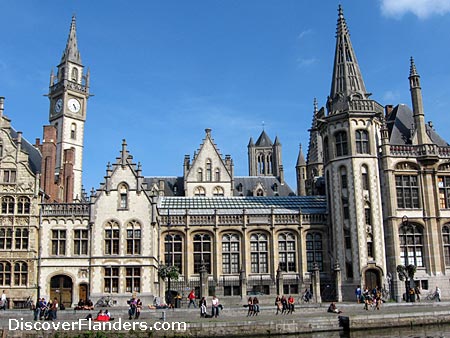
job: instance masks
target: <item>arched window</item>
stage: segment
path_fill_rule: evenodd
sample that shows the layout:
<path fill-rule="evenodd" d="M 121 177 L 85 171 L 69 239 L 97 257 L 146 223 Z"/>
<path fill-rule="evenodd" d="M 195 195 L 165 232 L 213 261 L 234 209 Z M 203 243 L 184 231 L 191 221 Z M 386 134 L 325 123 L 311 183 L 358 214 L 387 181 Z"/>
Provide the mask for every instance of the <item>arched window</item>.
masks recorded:
<path fill-rule="evenodd" d="M 365 190 L 369 190 L 369 177 L 368 170 L 367 166 L 363 165 L 361 168 L 361 173 L 362 189 Z"/>
<path fill-rule="evenodd" d="M 137 255 L 141 254 L 141 226 L 139 222 L 134 220 L 127 223 L 127 255 Z"/>
<path fill-rule="evenodd" d="M 30 212 L 30 199 L 27 197 L 26 197 L 23 196 L 18 199 L 18 208 L 17 212 L 20 214 L 29 214 Z"/>
<path fill-rule="evenodd" d="M 399 230 L 400 248 L 400 261 L 402 265 L 406 266 L 412 264 L 418 267 L 424 267 L 423 258 L 423 235 L 421 227 L 408 223 L 402 225 Z"/>
<path fill-rule="evenodd" d="M 15 231 L 15 249 L 18 250 L 24 250 L 28 249 L 29 239 L 29 232 L 27 228 L 16 228 Z"/>
<path fill-rule="evenodd" d="M 316 263 L 320 271 L 323 271 L 323 254 L 322 235 L 319 233 L 309 232 L 306 236 L 306 244 L 307 266 L 307 271 L 312 272 L 314 268 L 314 264 Z"/>
<path fill-rule="evenodd" d="M 119 253 L 120 232 L 119 225 L 116 221 L 111 220 L 106 223 L 104 232 L 105 234 L 104 240 L 105 244 L 105 255 L 118 255 Z"/>
<path fill-rule="evenodd" d="M 231 233 L 222 235 L 222 270 L 223 274 L 235 274 L 239 273 L 240 255 L 240 237 L 236 234 Z"/>
<path fill-rule="evenodd" d="M 335 134 L 335 140 L 336 152 L 336 156 L 343 156 L 348 155 L 348 151 L 347 136 L 345 131 L 340 131 Z"/>
<path fill-rule="evenodd" d="M 71 139 L 76 140 L 77 127 L 75 123 L 73 123 L 71 124 L 71 128 L 70 135 Z"/>
<path fill-rule="evenodd" d="M 296 255 L 295 234 L 288 232 L 279 234 L 278 238 L 279 258 L 279 267 L 281 271 L 290 272 L 296 272 Z"/>
<path fill-rule="evenodd" d="M 78 81 L 79 75 L 78 77 L 79 72 L 78 74 L 78 70 L 75 66 L 74 68 L 73 66 L 71 76 L 71 80 L 75 82 L 79 82 Z"/>
<path fill-rule="evenodd" d="M 221 187 L 215 187 L 213 190 L 213 196 L 217 197 L 221 197 L 224 196 L 224 189 Z"/>
<path fill-rule="evenodd" d="M 5 196 L 3 197 L 2 198 L 2 214 L 10 214 L 14 213 L 14 198 L 10 196 Z"/>
<path fill-rule="evenodd" d="M 355 135 L 356 148 L 356 152 L 359 154 L 368 154 L 370 153 L 369 148 L 369 143 L 368 132 L 365 130 L 356 130 Z"/>
<path fill-rule="evenodd" d="M 209 158 L 206 162 L 206 180 L 207 182 L 211 182 L 212 180 L 212 166 L 211 161 Z"/>
<path fill-rule="evenodd" d="M 197 172 L 197 180 L 198 182 L 202 182 L 203 180 L 203 171 L 200 167 Z"/>
<path fill-rule="evenodd" d="M 204 188 L 202 187 L 196 187 L 194 191 L 194 196 L 197 197 L 202 197 L 206 196 L 206 192 Z"/>
<path fill-rule="evenodd" d="M 267 170 L 266 169 L 267 173 L 268 174 L 272 174 L 272 154 L 268 154 L 266 157 L 267 162 L 266 166 Z"/>
<path fill-rule="evenodd" d="M 264 191 L 262 189 L 258 189 L 256 192 L 256 196 L 264 196 Z"/>
<path fill-rule="evenodd" d="M 444 225 L 442 229 L 443 245 L 444 252 L 445 264 L 446 266 L 450 266 L 450 229 L 448 225 Z"/>
<path fill-rule="evenodd" d="M 3 286 L 11 286 L 11 265 L 9 262 L 1 261 L 0 262 L 0 285 Z"/>
<path fill-rule="evenodd" d="M 128 188 L 126 184 L 121 184 L 118 189 L 119 193 L 119 209 L 128 209 Z"/>
<path fill-rule="evenodd" d="M 217 168 L 215 170 L 215 180 L 216 182 L 220 182 L 220 170 L 221 169 Z"/>
<path fill-rule="evenodd" d="M 184 273 L 183 272 L 183 266 L 182 262 L 183 254 L 183 243 L 182 238 L 180 234 L 166 234 L 164 238 L 165 239 L 164 246 L 164 254 L 165 264 L 168 266 L 176 266 L 180 274 Z"/>
<path fill-rule="evenodd" d="M 14 284 L 17 286 L 25 286 L 27 285 L 28 277 L 28 273 L 27 264 L 24 262 L 16 262 L 14 265 Z"/>
<path fill-rule="evenodd" d="M 13 232 L 12 228 L 6 228 L 2 227 L 1 229 L 0 227 L 0 250 L 11 250 L 12 248 Z"/>
<path fill-rule="evenodd" d="M 211 238 L 209 234 L 199 233 L 201 234 L 195 234 L 193 238 L 194 250 L 194 273 L 200 273 L 202 265 L 204 265 L 208 273 L 211 273 Z"/>
<path fill-rule="evenodd" d="M 251 234 L 250 240 L 251 260 L 251 273 L 268 273 L 268 242 L 267 235 L 261 233 Z"/>
<path fill-rule="evenodd" d="M 260 154 L 257 155 L 257 175 L 264 175 L 265 171 L 265 159 L 264 155 L 260 153 Z"/>

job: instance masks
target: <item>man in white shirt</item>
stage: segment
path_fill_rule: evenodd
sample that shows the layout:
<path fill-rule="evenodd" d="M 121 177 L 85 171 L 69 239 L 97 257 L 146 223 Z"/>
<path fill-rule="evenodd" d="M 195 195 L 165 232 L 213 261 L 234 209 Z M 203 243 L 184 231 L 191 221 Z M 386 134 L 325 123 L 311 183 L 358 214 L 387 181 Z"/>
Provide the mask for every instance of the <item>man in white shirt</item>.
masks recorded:
<path fill-rule="evenodd" d="M 216 318 L 218 317 L 219 313 L 219 302 L 218 298 L 214 295 L 212 298 L 212 316 Z"/>
<path fill-rule="evenodd" d="M 0 309 L 6 310 L 7 302 L 7 298 L 5 290 L 3 290 L 3 293 L 2 293 L 0 301 L 1 301 Z"/>

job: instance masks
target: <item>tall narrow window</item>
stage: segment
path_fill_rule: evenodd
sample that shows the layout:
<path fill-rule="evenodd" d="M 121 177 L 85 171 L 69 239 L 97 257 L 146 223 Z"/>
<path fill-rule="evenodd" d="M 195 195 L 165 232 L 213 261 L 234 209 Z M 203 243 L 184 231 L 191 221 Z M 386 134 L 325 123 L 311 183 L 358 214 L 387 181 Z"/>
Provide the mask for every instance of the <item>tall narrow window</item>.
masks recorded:
<path fill-rule="evenodd" d="M 141 269 L 138 267 L 127 267 L 126 270 L 126 292 L 130 293 L 139 292 L 140 292 L 141 288 Z"/>
<path fill-rule="evenodd" d="M 26 197 L 23 196 L 18 199 L 18 205 L 17 203 L 18 210 L 16 211 L 20 214 L 29 214 L 30 212 L 30 199 L 27 197 Z"/>
<path fill-rule="evenodd" d="M 24 262 L 16 262 L 14 265 L 14 284 L 17 286 L 25 286 L 27 285 L 28 277 L 28 271 L 27 264 Z"/>
<path fill-rule="evenodd" d="M 450 176 L 440 176 L 439 178 L 438 176 L 439 197 L 439 205 L 441 209 L 446 209 L 450 208 Z"/>
<path fill-rule="evenodd" d="M 444 225 L 442 229 L 443 245 L 444 252 L 445 264 L 446 266 L 450 266 L 450 228 L 448 225 Z"/>
<path fill-rule="evenodd" d="M 341 181 L 341 188 L 343 189 L 347 189 L 348 186 L 347 171 L 345 167 L 341 167 L 340 169 Z"/>
<path fill-rule="evenodd" d="M 10 214 L 14 213 L 14 198 L 10 196 L 5 196 L 3 197 L 2 198 L 2 214 Z"/>
<path fill-rule="evenodd" d="M 359 154 L 369 154 L 369 143 L 368 132 L 365 130 L 356 130 L 355 135 L 356 148 L 356 152 Z"/>
<path fill-rule="evenodd" d="M 423 234 L 421 228 L 413 224 L 403 224 L 400 228 L 399 234 L 400 244 L 400 261 L 402 265 L 406 266 L 411 264 L 417 267 L 424 267 L 423 258 Z"/>
<path fill-rule="evenodd" d="M 418 180 L 417 176 L 413 175 L 395 175 L 396 183 L 396 191 L 398 208 L 411 209 L 419 209 L 419 193 Z"/>
<path fill-rule="evenodd" d="M 11 265 L 9 262 L 1 261 L 0 262 L 0 286 L 11 286 Z"/>
<path fill-rule="evenodd" d="M 119 187 L 119 208 L 122 209 L 128 209 L 128 189 L 126 185 L 125 184 L 121 184 Z"/>
<path fill-rule="evenodd" d="M 373 245 L 373 236 L 370 234 L 368 234 L 367 237 L 367 255 L 369 259 L 373 259 L 374 258 Z"/>
<path fill-rule="evenodd" d="M 206 163 L 206 181 L 208 182 L 212 181 L 212 167 L 211 160 L 208 159 Z"/>
<path fill-rule="evenodd" d="M 0 250 L 11 250 L 12 248 L 13 232 L 12 228 L 6 228 L 2 227 L 1 229 L 0 227 Z"/>
<path fill-rule="evenodd" d="M 325 137 L 323 143 L 323 149 L 324 159 L 324 163 L 327 163 L 329 160 L 329 144 L 328 139 L 329 138 Z"/>
<path fill-rule="evenodd" d="M 74 68 L 72 68 L 71 80 L 75 82 L 78 82 L 78 70 L 75 66 Z"/>
<path fill-rule="evenodd" d="M 240 251 L 239 249 L 240 245 L 240 240 L 238 234 L 225 234 L 222 238 L 222 268 L 223 274 L 235 274 L 239 273 Z"/>
<path fill-rule="evenodd" d="M 252 273 L 268 273 L 268 242 L 267 235 L 261 233 L 251 234 L 250 240 L 251 270 Z"/>
<path fill-rule="evenodd" d="M 203 180 L 203 171 L 200 167 L 197 172 L 197 180 L 198 182 L 202 182 Z"/>
<path fill-rule="evenodd" d="M 66 230 L 52 230 L 52 255 L 61 256 L 65 255 L 66 253 Z"/>
<path fill-rule="evenodd" d="M 105 255 L 118 255 L 119 253 L 119 245 L 120 235 L 119 224 L 114 221 L 110 221 L 106 224 L 105 229 Z"/>
<path fill-rule="evenodd" d="M 314 264 L 318 264 L 317 265 L 320 271 L 323 271 L 323 256 L 322 235 L 319 233 L 308 233 L 306 237 L 306 244 L 307 266 L 307 271 L 312 272 L 314 268 Z"/>
<path fill-rule="evenodd" d="M 362 166 L 361 171 L 362 189 L 365 190 L 369 190 L 369 182 L 368 171 L 366 166 Z"/>
<path fill-rule="evenodd" d="M 221 187 L 215 187 L 213 191 L 213 196 L 218 197 L 224 196 L 224 189 Z"/>
<path fill-rule="evenodd" d="M 76 124 L 74 123 L 71 124 L 71 128 L 70 135 L 71 139 L 76 140 L 77 128 Z"/>
<path fill-rule="evenodd" d="M 217 168 L 215 170 L 215 180 L 216 182 L 220 182 L 220 170 L 221 169 Z"/>
<path fill-rule="evenodd" d="M 283 233 L 278 236 L 279 258 L 279 266 L 281 271 L 290 272 L 296 272 L 296 258 L 295 260 L 296 255 L 295 234 L 288 232 L 287 233 Z"/>
<path fill-rule="evenodd" d="M 193 239 L 194 249 L 194 273 L 199 273 L 202 265 L 204 265 L 208 273 L 211 273 L 211 237 L 207 234 L 202 233 L 200 234 L 195 234 Z"/>
<path fill-rule="evenodd" d="M 16 228 L 15 231 L 15 249 L 18 250 L 26 250 L 28 249 L 29 241 L 29 232 L 27 228 Z"/>
<path fill-rule="evenodd" d="M 168 266 L 176 266 L 180 274 L 184 273 L 183 272 L 183 266 L 182 262 L 183 250 L 182 251 L 183 246 L 182 237 L 178 234 L 168 234 L 163 238 L 165 238 L 164 247 L 164 254 L 165 264 Z"/>
<path fill-rule="evenodd" d="M 336 152 L 336 156 L 343 156 L 348 155 L 348 151 L 347 136 L 345 131 L 340 131 L 335 134 L 335 140 Z"/>
<path fill-rule="evenodd" d="M 372 220 L 371 209 L 369 204 L 366 204 L 365 207 L 364 212 L 365 210 L 365 224 L 368 225 L 372 225 Z"/>
<path fill-rule="evenodd" d="M 74 230 L 74 254 L 77 255 L 87 255 L 88 253 L 88 230 L 84 229 L 78 229 Z"/>
<path fill-rule="evenodd" d="M 119 291 L 119 267 L 105 267 L 104 270 L 104 292 L 107 293 L 118 293 Z"/>
<path fill-rule="evenodd" d="M 127 228 L 127 254 L 130 255 L 139 255 L 141 252 L 141 227 L 138 221 L 132 221 L 128 223 Z"/>

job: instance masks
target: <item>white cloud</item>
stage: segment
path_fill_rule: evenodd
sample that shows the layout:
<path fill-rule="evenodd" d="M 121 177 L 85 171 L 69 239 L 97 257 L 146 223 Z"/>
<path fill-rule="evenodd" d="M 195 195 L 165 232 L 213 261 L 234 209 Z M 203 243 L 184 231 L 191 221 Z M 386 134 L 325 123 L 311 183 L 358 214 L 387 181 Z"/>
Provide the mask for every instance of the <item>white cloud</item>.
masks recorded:
<path fill-rule="evenodd" d="M 422 19 L 424 19 L 434 14 L 443 15 L 450 12 L 450 0 L 381 0 L 381 8 L 383 15 L 388 16 L 401 16 L 409 12 L 413 13 L 413 14 Z"/>
<path fill-rule="evenodd" d="M 305 30 L 299 33 L 298 38 L 299 39 L 301 39 L 307 35 L 311 34 L 312 32 L 312 30 L 310 29 L 306 29 L 308 30 Z"/>
<path fill-rule="evenodd" d="M 391 104 L 396 104 L 396 103 L 399 99 L 400 98 L 400 94 L 398 92 L 390 91 L 386 91 L 382 96 L 383 103 L 384 102 Z"/>

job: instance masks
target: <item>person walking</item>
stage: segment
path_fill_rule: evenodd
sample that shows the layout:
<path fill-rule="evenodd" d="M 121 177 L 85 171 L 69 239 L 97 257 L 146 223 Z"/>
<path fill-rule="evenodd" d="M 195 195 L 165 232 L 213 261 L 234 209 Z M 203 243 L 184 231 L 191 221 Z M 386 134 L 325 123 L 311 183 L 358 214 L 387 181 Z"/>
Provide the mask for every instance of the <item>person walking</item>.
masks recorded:
<path fill-rule="evenodd" d="M 195 309 L 197 306 L 195 302 L 196 299 L 195 290 L 196 289 L 192 289 L 187 298 L 188 298 L 189 302 L 188 307 L 189 309 L 191 305 L 193 305 Z"/>
<path fill-rule="evenodd" d="M 3 290 L 3 292 L 1 296 L 0 303 L 1 301 L 0 308 L 1 309 L 6 310 L 7 304 L 7 296 L 5 290 Z"/>
<path fill-rule="evenodd" d="M 441 300 L 441 291 L 439 287 L 437 286 L 436 285 L 436 290 L 435 292 L 437 300 L 438 301 L 440 302 Z"/>
<path fill-rule="evenodd" d="M 355 294 L 358 305 L 359 304 L 361 300 L 361 293 L 362 293 L 360 285 L 359 284 L 355 290 Z"/>

